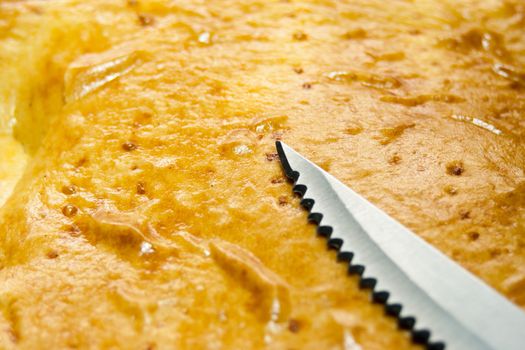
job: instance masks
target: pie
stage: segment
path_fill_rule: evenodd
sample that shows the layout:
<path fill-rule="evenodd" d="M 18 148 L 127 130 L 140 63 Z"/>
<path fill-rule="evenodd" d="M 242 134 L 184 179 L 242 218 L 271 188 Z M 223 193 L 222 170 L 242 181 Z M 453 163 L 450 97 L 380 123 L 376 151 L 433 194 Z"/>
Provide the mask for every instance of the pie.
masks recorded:
<path fill-rule="evenodd" d="M 380 305 L 371 303 L 369 291 L 359 289 L 356 277 L 348 276 L 347 268 L 315 233 L 283 173 L 274 145 L 280 139 L 311 159 L 525 310 L 525 4 L 519 0 L 470 1 L 216 0 L 23 1 L 9 0 L 0 2 L 0 349 L 419 349 Z"/>

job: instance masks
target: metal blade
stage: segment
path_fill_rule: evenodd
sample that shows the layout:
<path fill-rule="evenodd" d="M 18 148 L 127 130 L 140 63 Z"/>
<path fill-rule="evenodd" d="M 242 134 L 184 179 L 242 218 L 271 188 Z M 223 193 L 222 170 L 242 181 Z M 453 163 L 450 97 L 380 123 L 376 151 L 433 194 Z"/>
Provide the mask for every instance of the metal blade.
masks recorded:
<path fill-rule="evenodd" d="M 339 250 L 338 257 L 349 261 L 349 272 L 361 275 L 360 286 L 373 289 L 372 296 L 373 301 L 385 304 L 386 313 L 397 317 L 400 327 L 411 331 L 413 340 L 418 343 L 426 344 L 428 349 L 466 349 L 525 350 L 525 313 L 476 277 L 329 174 L 306 159 L 282 142 L 277 142 L 276 146 L 286 175 L 295 182 L 294 191 L 304 197 L 301 204 L 310 211 L 309 219 L 317 223 L 319 234 L 329 237 L 328 245 Z"/>

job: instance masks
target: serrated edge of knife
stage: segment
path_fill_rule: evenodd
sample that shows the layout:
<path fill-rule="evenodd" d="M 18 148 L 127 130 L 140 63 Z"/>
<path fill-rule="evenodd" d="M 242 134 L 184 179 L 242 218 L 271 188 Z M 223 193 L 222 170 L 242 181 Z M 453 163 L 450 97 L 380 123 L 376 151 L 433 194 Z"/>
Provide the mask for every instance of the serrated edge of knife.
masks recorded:
<path fill-rule="evenodd" d="M 354 251 L 341 251 L 344 242 L 341 238 L 331 239 L 330 237 L 333 232 L 332 226 L 321 225 L 323 214 L 318 212 L 310 212 L 315 202 L 313 198 L 304 198 L 308 186 L 300 183 L 300 173 L 292 168 L 289 163 L 280 141 L 276 141 L 276 147 L 282 168 L 286 176 L 293 184 L 292 192 L 298 195 L 301 199 L 300 203 L 303 208 L 309 212 L 308 221 L 317 225 L 316 231 L 318 235 L 327 239 L 327 247 L 337 251 L 337 262 L 348 263 L 348 271 L 349 275 L 357 275 L 359 279 L 359 288 L 371 291 L 371 302 L 383 305 L 387 316 L 394 317 L 397 321 L 398 327 L 402 330 L 410 332 L 412 341 L 416 344 L 423 345 L 429 350 L 443 350 L 447 347 L 443 341 L 431 341 L 431 330 L 427 329 L 417 329 L 417 317 L 413 316 L 402 316 L 403 304 L 398 302 L 389 304 L 390 292 L 386 290 L 375 290 L 378 278 L 365 275 L 366 266 L 361 264 L 353 264 L 352 262 L 354 255 Z"/>

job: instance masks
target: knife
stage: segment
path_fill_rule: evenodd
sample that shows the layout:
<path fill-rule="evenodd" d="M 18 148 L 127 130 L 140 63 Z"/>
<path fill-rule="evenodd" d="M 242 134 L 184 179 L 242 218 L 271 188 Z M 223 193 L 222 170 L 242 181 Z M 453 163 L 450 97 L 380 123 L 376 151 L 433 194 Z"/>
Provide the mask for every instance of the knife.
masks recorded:
<path fill-rule="evenodd" d="M 525 313 L 489 286 L 342 183 L 334 177 L 302 156 L 284 143 L 277 140 L 276 147 L 285 175 L 294 182 L 293 192 L 302 197 L 301 205 L 310 212 L 308 219 L 318 225 L 317 232 L 328 239 L 328 246 L 338 251 L 338 260 L 348 262 L 350 274 L 360 275 L 360 287 L 372 289 L 371 298 L 373 302 L 384 304 L 386 313 L 397 318 L 399 328 L 409 330 L 414 342 L 426 345 L 427 349 L 436 350 L 521 350 L 525 349 Z"/>

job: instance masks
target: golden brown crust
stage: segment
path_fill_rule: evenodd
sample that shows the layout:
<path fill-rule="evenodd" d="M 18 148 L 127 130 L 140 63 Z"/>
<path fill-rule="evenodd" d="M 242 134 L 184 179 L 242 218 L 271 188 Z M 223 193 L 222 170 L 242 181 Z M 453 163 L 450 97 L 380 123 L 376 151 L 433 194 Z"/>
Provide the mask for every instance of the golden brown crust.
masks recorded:
<path fill-rule="evenodd" d="M 273 146 L 276 139 L 283 139 L 520 305 L 525 308 L 525 153 L 523 149 L 525 118 L 525 7 L 518 1 L 440 1 L 422 2 L 400 1 L 75 1 L 0 2 L 0 112 L 0 145 L 7 144 L 0 163 L 0 191 L 8 192 L 24 172 L 11 196 L 0 210 L 0 348 L 110 348 L 163 349 L 167 348 L 396 349 L 416 347 L 357 285 L 314 234 L 283 176 Z"/>

